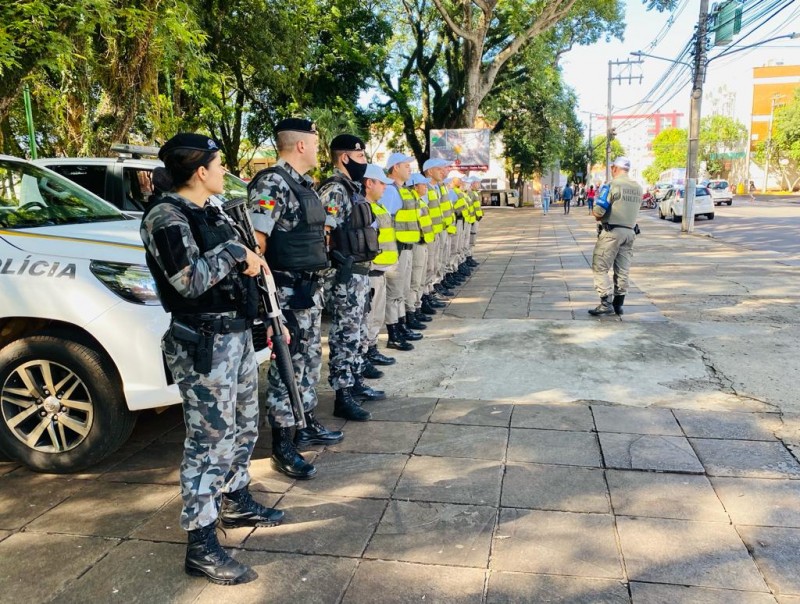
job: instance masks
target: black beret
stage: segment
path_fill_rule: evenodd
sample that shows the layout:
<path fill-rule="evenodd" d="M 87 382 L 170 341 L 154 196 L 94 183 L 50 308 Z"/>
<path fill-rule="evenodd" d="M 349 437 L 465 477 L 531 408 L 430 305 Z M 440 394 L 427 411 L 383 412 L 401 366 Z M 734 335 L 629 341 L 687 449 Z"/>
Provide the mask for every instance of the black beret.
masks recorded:
<path fill-rule="evenodd" d="M 275 134 L 285 131 L 292 131 L 304 133 L 317 133 L 315 124 L 309 120 L 298 118 L 285 118 L 277 123 L 275 130 Z"/>
<path fill-rule="evenodd" d="M 220 150 L 216 142 L 207 136 L 193 133 L 179 133 L 168 140 L 160 149 L 158 154 L 158 158 L 163 160 L 166 154 L 178 149 L 186 149 L 212 152 L 216 152 Z"/>
<path fill-rule="evenodd" d="M 363 140 L 356 136 L 348 134 L 341 134 L 332 139 L 330 146 L 330 149 L 336 151 L 362 151 L 366 150 L 366 146 Z"/>

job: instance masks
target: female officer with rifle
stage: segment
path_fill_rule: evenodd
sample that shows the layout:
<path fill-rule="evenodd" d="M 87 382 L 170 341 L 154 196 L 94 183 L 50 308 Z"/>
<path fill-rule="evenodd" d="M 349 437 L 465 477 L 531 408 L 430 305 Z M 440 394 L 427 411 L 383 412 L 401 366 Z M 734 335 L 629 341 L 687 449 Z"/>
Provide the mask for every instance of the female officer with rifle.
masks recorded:
<path fill-rule="evenodd" d="M 248 492 L 250 459 L 258 433 L 257 370 L 250 328 L 258 312 L 258 294 L 254 277 L 268 270 L 265 261 L 241 242 L 230 219 L 208 198 L 223 191 L 223 172 L 217 144 L 206 136 L 180 133 L 165 143 L 158 156 L 166 166 L 153 172 L 154 184 L 162 194 L 147 206 L 140 231 L 149 265 L 165 310 L 173 317 L 162 344 L 168 366 L 182 394 L 186 436 L 180 474 L 183 508 L 179 523 L 189 533 L 185 565 L 187 574 L 207 577 L 211 582 L 227 585 L 249 582 L 258 576 L 251 568 L 234 560 L 220 545 L 216 533 L 217 519 L 226 527 L 249 526 L 275 526 L 283 520 L 283 512 L 258 504 Z"/>

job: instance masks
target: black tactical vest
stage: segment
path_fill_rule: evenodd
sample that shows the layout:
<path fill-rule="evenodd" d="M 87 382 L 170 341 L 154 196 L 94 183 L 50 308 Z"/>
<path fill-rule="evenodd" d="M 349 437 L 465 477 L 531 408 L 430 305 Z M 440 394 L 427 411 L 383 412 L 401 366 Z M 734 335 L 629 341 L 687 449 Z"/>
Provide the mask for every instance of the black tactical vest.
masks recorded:
<path fill-rule="evenodd" d="M 367 262 L 373 260 L 380 251 L 377 230 L 373 225 L 376 220 L 369 203 L 360 192 L 352 181 L 337 174 L 323 181 L 318 189 L 322 190 L 327 185 L 334 182 L 342 185 L 348 193 L 352 205 L 352 209 L 348 220 L 342 225 L 331 232 L 331 248 L 339 252 L 347 258 L 352 258 L 354 262 Z"/>
<path fill-rule="evenodd" d="M 235 311 L 245 318 L 252 319 L 257 316 L 258 306 L 258 293 L 255 280 L 242 274 L 236 269 L 197 298 L 191 299 L 180 295 L 170 283 L 154 257 L 146 249 L 146 262 L 154 278 L 161 303 L 167 312 L 179 314 L 197 314 L 218 313 Z M 143 219 L 157 206 L 163 203 L 170 203 L 184 215 L 190 227 L 193 237 L 201 255 L 223 243 L 239 239 L 236 231 L 218 207 L 208 203 L 204 208 L 190 208 L 186 204 L 176 203 L 168 196 L 163 196 L 148 204 L 144 213 Z"/>
<path fill-rule="evenodd" d="M 248 186 L 248 193 L 250 193 L 259 179 L 267 173 L 276 173 L 281 177 L 299 203 L 299 223 L 290 231 L 282 231 L 275 228 L 269 236 L 265 257 L 270 268 L 274 270 L 294 272 L 313 272 L 328 268 L 324 228 L 326 215 L 318 195 L 314 190 L 298 182 L 281 166 L 273 166 L 257 173 Z"/>

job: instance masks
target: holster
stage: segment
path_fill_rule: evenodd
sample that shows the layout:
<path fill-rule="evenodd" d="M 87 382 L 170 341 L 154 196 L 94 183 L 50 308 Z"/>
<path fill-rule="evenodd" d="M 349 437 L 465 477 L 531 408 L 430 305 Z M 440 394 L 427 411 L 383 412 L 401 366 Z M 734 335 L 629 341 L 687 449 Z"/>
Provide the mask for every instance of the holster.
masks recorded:
<path fill-rule="evenodd" d="M 193 354 L 194 368 L 196 372 L 203 374 L 209 374 L 212 368 L 214 333 L 200 330 L 180 322 L 173 320 L 170 327 L 170 332 L 172 337 L 175 341 L 180 342 L 186 347 L 187 351 Z"/>
<path fill-rule="evenodd" d="M 295 315 L 292 311 L 284 311 L 284 317 L 286 322 L 286 326 L 290 334 L 290 340 L 289 349 L 292 356 L 298 353 L 306 354 L 308 350 L 309 340 L 309 330 L 300 329 L 298 322 Z"/>
<path fill-rule="evenodd" d="M 276 284 L 282 287 L 287 287 L 292 290 L 292 294 L 288 297 L 287 302 L 288 309 L 293 310 L 306 310 L 315 307 L 314 297 L 320 286 L 320 282 L 318 278 L 313 278 L 309 275 L 301 274 L 291 277 L 274 274 Z"/>

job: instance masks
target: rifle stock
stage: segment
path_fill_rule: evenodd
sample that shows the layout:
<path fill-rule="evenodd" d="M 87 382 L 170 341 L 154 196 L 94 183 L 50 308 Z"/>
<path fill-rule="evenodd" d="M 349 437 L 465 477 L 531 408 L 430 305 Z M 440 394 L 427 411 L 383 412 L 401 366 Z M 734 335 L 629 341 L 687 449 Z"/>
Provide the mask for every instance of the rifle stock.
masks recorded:
<path fill-rule="evenodd" d="M 272 330 L 272 351 L 276 358 L 272 361 L 276 364 L 281 380 L 287 388 L 296 428 L 301 429 L 306 428 L 306 423 L 303 404 L 296 381 L 290 350 L 283 336 L 283 316 L 278 302 L 276 286 L 273 277 L 262 268 L 256 281 L 265 313 L 265 318 Z M 254 252 L 258 249 L 254 230 L 247 210 L 245 198 L 238 198 L 224 202 L 223 209 L 235 223 L 245 245 Z"/>

